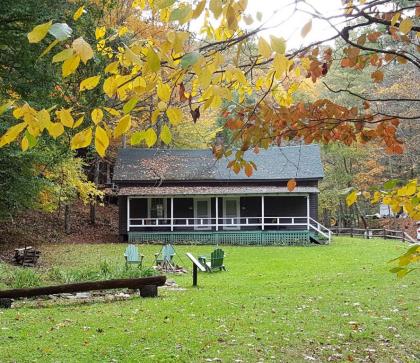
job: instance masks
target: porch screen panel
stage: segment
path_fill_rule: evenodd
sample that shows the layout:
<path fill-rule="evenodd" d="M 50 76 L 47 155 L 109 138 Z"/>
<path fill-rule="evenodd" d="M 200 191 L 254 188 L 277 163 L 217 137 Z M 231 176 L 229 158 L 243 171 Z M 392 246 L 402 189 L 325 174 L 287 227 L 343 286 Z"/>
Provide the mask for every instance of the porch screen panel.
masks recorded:
<path fill-rule="evenodd" d="M 265 217 L 302 217 L 306 216 L 307 207 L 306 202 L 306 196 L 265 196 Z"/>
<path fill-rule="evenodd" d="M 130 198 L 130 218 L 147 218 L 147 199 L 143 198 Z"/>
<path fill-rule="evenodd" d="M 240 200 L 241 217 L 261 217 L 261 197 L 241 197 Z"/>
<path fill-rule="evenodd" d="M 194 217 L 193 206 L 193 199 L 191 198 L 174 198 L 173 202 L 174 208 L 174 218 L 192 218 Z"/>
<path fill-rule="evenodd" d="M 163 198 L 151 198 L 150 203 L 150 218 L 166 218 L 166 200 Z"/>

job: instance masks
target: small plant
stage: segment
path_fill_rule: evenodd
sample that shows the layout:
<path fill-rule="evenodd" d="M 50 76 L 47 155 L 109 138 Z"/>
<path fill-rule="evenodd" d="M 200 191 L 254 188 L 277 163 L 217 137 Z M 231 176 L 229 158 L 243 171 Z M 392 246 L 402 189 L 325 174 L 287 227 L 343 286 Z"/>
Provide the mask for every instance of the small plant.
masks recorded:
<path fill-rule="evenodd" d="M 50 280 L 56 282 L 61 282 L 65 281 L 65 272 L 59 268 L 57 267 L 52 267 L 52 268 L 48 270 L 47 277 Z"/>
<path fill-rule="evenodd" d="M 109 278 L 112 274 L 112 270 L 111 266 L 109 262 L 105 260 L 106 261 L 101 261 L 100 266 L 100 274 L 105 278 Z"/>
<path fill-rule="evenodd" d="M 23 288 L 41 286 L 41 277 L 37 272 L 33 270 L 28 268 L 17 267 L 9 270 L 8 274 L 6 278 L 6 284 L 13 288 Z"/>

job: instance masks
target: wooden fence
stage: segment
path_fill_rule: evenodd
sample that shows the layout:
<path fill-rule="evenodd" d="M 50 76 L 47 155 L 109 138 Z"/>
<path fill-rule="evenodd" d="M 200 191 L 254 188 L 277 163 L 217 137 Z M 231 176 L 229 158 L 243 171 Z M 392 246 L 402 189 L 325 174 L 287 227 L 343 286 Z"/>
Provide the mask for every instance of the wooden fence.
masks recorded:
<path fill-rule="evenodd" d="M 417 241 L 404 231 L 387 229 L 383 228 L 384 229 L 366 229 L 350 227 L 331 227 L 330 230 L 336 235 L 348 235 L 351 237 L 362 237 L 368 239 L 375 238 L 379 238 L 400 240 L 404 242 L 413 243 L 417 243 Z"/>

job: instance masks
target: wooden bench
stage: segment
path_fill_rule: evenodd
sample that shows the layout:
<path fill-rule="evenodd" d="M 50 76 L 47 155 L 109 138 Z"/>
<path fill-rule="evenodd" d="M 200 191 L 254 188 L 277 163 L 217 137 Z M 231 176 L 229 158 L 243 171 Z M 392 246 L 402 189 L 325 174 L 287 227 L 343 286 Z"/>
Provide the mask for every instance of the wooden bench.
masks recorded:
<path fill-rule="evenodd" d="M 141 297 L 153 297 L 157 296 L 157 287 L 165 284 L 166 280 L 166 276 L 158 276 L 129 279 L 119 279 L 77 283 L 42 287 L 4 290 L 0 290 L 0 307 L 7 308 L 11 307 L 12 299 L 47 295 L 65 293 L 71 293 L 98 290 L 102 290 L 122 288 L 139 289 Z"/>

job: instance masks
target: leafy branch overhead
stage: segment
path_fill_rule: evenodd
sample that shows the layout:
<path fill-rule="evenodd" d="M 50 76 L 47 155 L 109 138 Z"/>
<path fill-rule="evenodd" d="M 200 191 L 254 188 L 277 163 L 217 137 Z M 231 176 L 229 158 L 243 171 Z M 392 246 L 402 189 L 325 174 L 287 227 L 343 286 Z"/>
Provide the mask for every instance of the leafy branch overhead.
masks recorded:
<path fill-rule="evenodd" d="M 368 69 L 373 83 L 384 83 L 384 69 L 411 64 L 418 68 L 418 39 L 420 7 L 416 5 L 404 5 L 391 1 L 370 1 L 346 2 L 342 13 L 327 17 L 322 15 L 315 7 L 303 0 L 296 2 L 294 11 L 305 13 L 312 18 L 301 27 L 301 37 L 305 39 L 314 27 L 312 19 L 322 20 L 335 31 L 334 35 L 295 49 L 289 49 L 286 41 L 280 35 L 260 36 L 261 32 L 270 28 L 261 20 L 261 14 L 248 14 L 246 0 L 202 0 L 194 4 L 186 1 L 162 0 L 137 0 L 132 2 L 132 10 L 137 22 L 127 22 L 123 25 L 101 24 L 91 33 L 78 25 L 97 4 L 84 5 L 76 9 L 68 24 L 50 21 L 35 26 L 26 36 L 31 44 L 43 43 L 44 48 L 39 47 L 40 57 L 49 57 L 52 51 L 51 62 L 61 69 L 63 85 L 60 89 L 67 107 L 58 107 L 52 103 L 49 109 L 36 109 L 19 97 L 9 100 L 1 109 L 3 113 L 11 109 L 16 122 L 0 137 L 0 147 L 19 141 L 23 151 L 37 144 L 33 142 L 44 133 L 55 139 L 68 135 L 70 149 L 75 150 L 93 145 L 99 155 L 104 157 L 112 139 L 128 134 L 133 144 L 145 143 L 148 148 L 154 146 L 159 140 L 166 145 L 173 141 L 172 129 L 190 114 L 193 122 L 199 121 L 202 111 L 219 110 L 226 120 L 225 127 L 232 132 L 234 143 L 242 145 L 229 165 L 237 174 L 242 168 L 249 177 L 257 167 L 243 159 L 244 151 L 292 140 L 328 143 L 337 140 L 349 145 L 357 141 L 364 143 L 375 139 L 383 142 L 389 152 L 402 153 L 404 148 L 396 133 L 401 116 L 379 111 L 372 101 L 366 98 L 361 108 L 344 106 L 323 98 L 310 102 L 299 101 L 294 95 L 309 82 L 318 83 L 336 62 L 343 68 L 358 70 Z M 213 147 L 216 157 L 230 156 L 231 146 L 218 144 Z M 328 42 L 339 39 L 344 42 L 342 56 L 337 57 Z M 136 29 L 139 24 L 152 27 L 152 32 L 143 38 Z M 202 23 L 199 33 L 187 31 L 191 22 Z M 84 101 L 90 92 L 95 94 L 95 105 Z M 336 18 L 346 20 L 346 26 L 337 26 Z M 292 191 L 296 184 L 292 179 L 287 185 Z M 254 103 L 242 102 L 252 94 Z M 223 108 L 227 101 L 235 106 Z"/>

